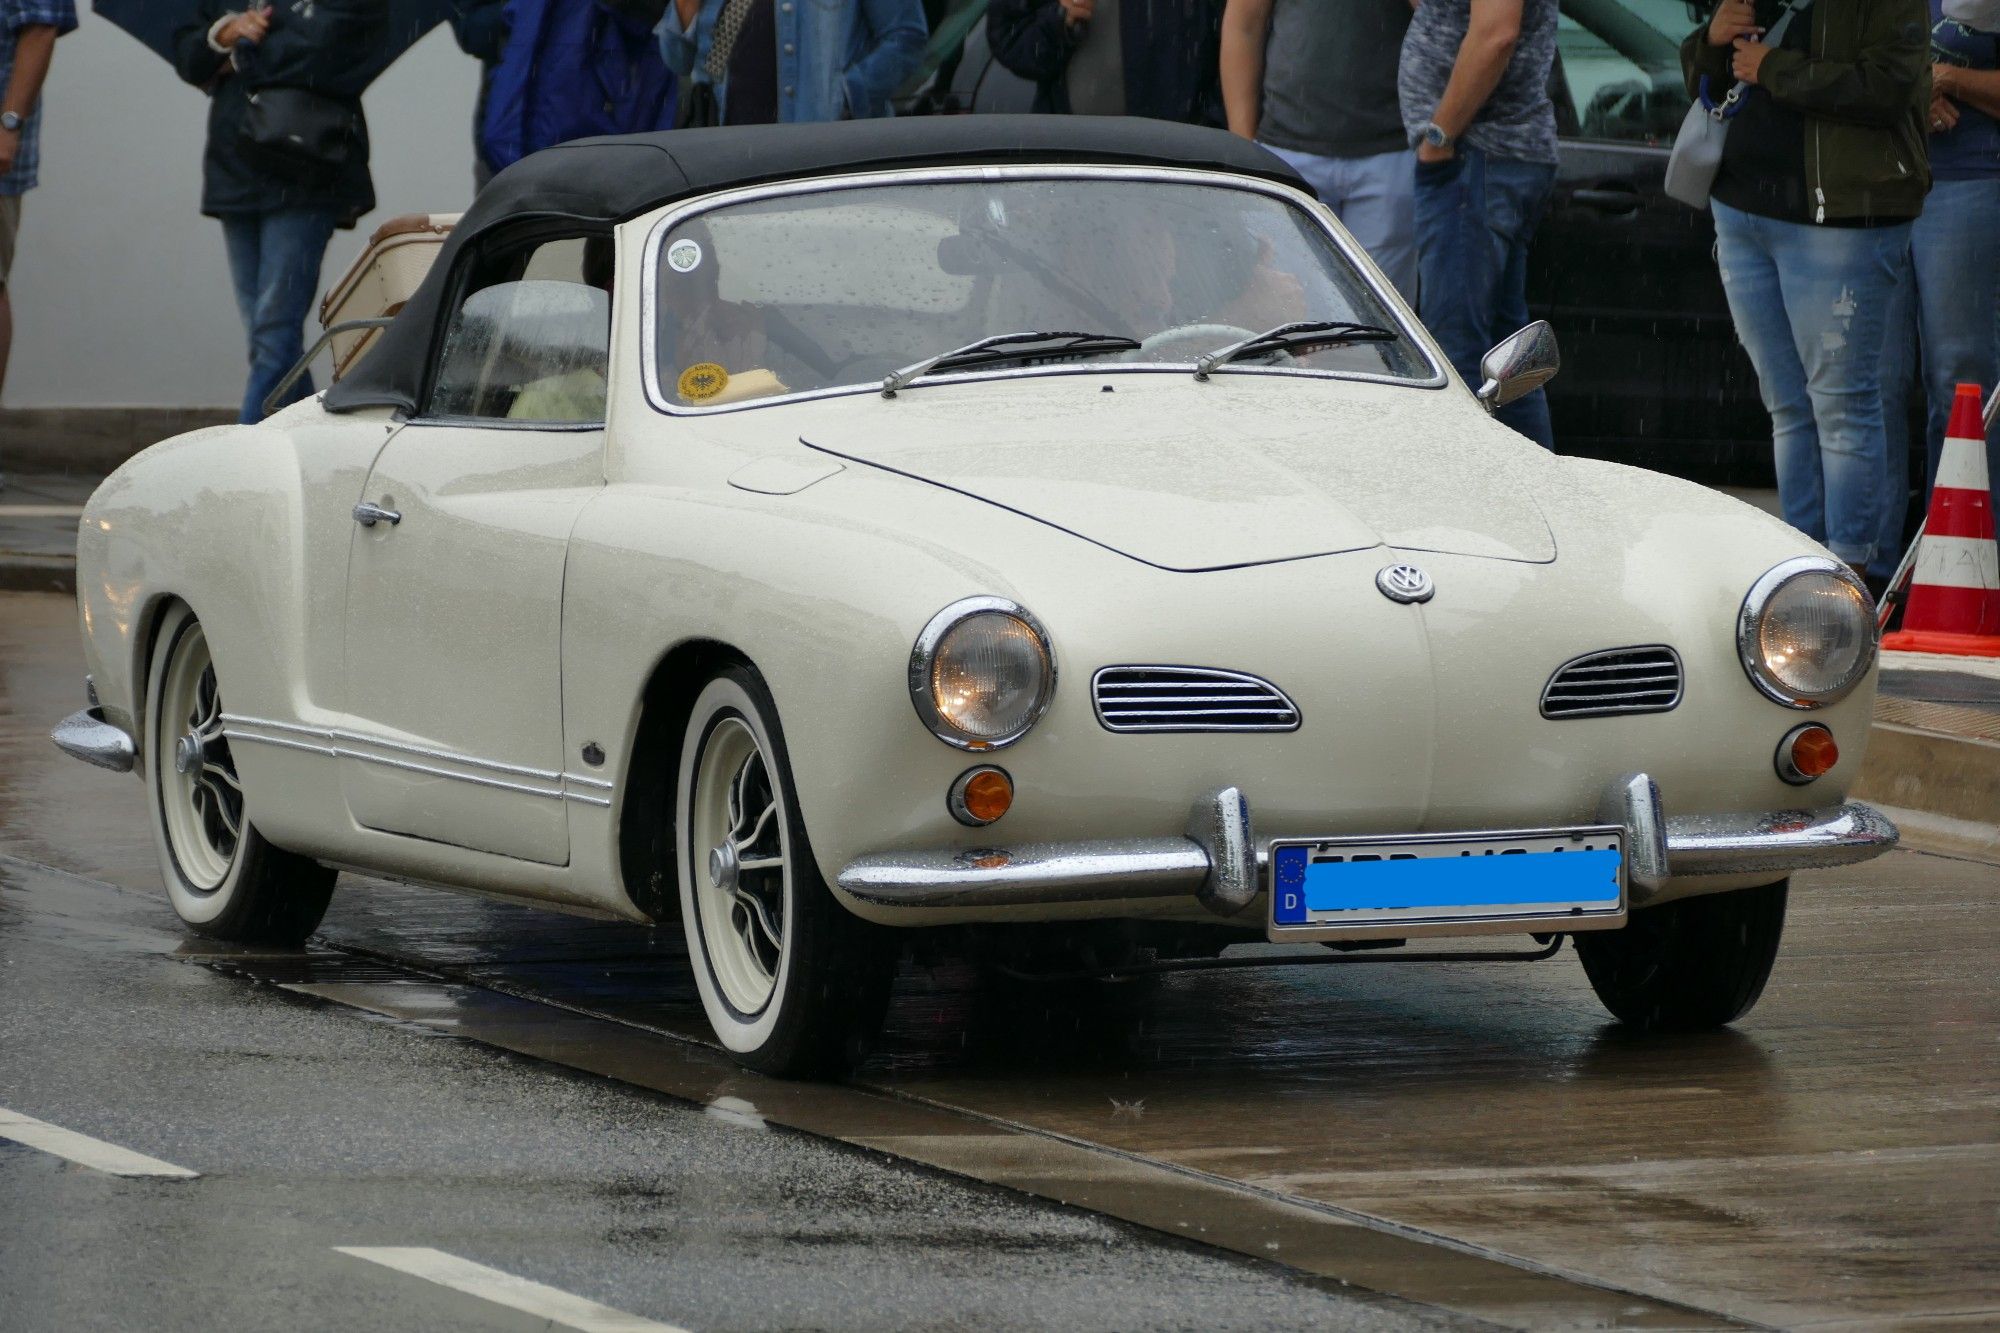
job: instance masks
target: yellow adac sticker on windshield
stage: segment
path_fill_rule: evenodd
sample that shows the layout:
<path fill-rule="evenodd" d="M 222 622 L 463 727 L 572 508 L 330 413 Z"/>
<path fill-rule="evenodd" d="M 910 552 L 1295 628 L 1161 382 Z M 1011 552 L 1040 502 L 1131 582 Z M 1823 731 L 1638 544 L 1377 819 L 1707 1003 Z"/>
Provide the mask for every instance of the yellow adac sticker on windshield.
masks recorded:
<path fill-rule="evenodd" d="M 679 395 L 687 402 L 701 402 L 719 395 L 728 385 L 730 377 L 725 368 L 715 363 L 705 362 L 689 366 L 680 376 L 677 385 Z"/>

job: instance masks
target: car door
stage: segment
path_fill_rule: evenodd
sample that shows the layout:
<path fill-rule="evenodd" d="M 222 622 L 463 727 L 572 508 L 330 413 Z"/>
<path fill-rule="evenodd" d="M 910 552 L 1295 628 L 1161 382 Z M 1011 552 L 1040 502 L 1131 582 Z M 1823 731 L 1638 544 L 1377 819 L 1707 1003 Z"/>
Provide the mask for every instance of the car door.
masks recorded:
<path fill-rule="evenodd" d="M 1668 152 L 1689 103 L 1681 78 L 1677 43 L 1694 26 L 1684 0 L 1562 0 L 1555 85 L 1560 163 L 1554 194 L 1529 259 L 1530 310 L 1554 326 L 1563 350 L 1564 370 L 1548 390 L 1558 448 L 1715 480 L 1755 481 L 1769 472 L 1769 434 L 1752 369 L 1734 334 L 1713 254 L 1714 235 L 1709 216 L 1668 198 L 1662 189 Z"/>
<path fill-rule="evenodd" d="M 442 343 L 426 410 L 392 437 L 373 465 L 356 515 L 345 601 L 345 679 L 351 724 L 339 744 L 342 789 L 353 818 L 363 827 L 541 863 L 564 864 L 568 858 L 559 649 L 563 581 L 569 536 L 579 513 L 602 486 L 603 408 L 609 329 L 608 274 L 588 282 L 584 241 L 566 237 L 481 259 Z"/>

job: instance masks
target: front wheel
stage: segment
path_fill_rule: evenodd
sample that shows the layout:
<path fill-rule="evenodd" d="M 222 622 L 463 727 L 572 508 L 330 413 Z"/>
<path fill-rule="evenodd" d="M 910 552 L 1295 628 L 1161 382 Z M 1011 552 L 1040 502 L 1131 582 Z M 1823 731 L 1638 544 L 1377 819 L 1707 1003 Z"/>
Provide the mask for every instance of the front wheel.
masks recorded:
<path fill-rule="evenodd" d="M 269 844 L 247 817 L 245 792 L 225 730 L 224 706 L 217 669 L 201 624 L 186 606 L 175 606 L 160 626 L 148 673 L 145 720 L 145 774 L 157 850 L 170 901 L 180 919 L 199 933 L 217 939 L 293 946 L 302 943 L 318 925 L 328 905 L 336 872 Z"/>
<path fill-rule="evenodd" d="M 775 706 L 760 676 L 746 667 L 730 667 L 710 681 L 698 698 L 684 736 L 677 786 L 675 828 L 682 917 L 698 991 L 711 1026 L 735 1059 L 747 1067 L 786 1077 L 832 1077 L 852 1067 L 881 1022 L 898 953 L 888 932 L 854 917 L 835 899 L 817 869 L 800 816 Z"/>
<path fill-rule="evenodd" d="M 1722 1027 L 1747 1013 L 1760 997 L 1772 968 L 1783 931 L 1789 881 L 1771 885 L 1679 900 L 1634 913 L 1628 926 L 1615 931 L 1581 932 L 1573 937 L 1587 977 L 1605 1007 L 1622 1022 L 1646 1031 L 1691 1031 Z"/>

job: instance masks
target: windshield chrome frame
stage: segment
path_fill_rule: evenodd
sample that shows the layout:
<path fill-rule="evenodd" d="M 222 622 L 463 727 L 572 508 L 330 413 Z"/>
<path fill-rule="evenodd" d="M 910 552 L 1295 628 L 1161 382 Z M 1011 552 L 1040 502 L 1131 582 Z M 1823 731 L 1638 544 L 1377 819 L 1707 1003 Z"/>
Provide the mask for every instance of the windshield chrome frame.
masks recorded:
<path fill-rule="evenodd" d="M 1102 165 L 1052 164 L 908 168 L 788 181 L 721 191 L 680 205 L 653 222 L 643 248 L 640 322 L 642 379 L 647 400 L 655 410 L 674 416 L 706 416 L 819 399 L 881 393 L 879 378 L 704 407 L 670 400 L 661 387 L 659 368 L 658 307 L 659 267 L 666 236 L 678 225 L 697 216 L 732 205 L 776 197 L 912 184 L 957 184 L 1044 180 L 1113 180 L 1202 185 L 1262 194 L 1297 208 L 1317 225 L 1358 279 L 1394 321 L 1399 337 L 1413 347 L 1430 373 L 1425 379 L 1362 371 L 1336 371 L 1296 366 L 1255 366 L 1236 364 L 1217 368 L 1220 375 L 1266 375 L 1363 382 L 1435 390 L 1450 383 L 1426 334 L 1406 313 L 1399 298 L 1375 275 L 1356 244 L 1328 221 L 1330 214 L 1316 199 L 1297 188 L 1262 179 L 1203 169 Z M 923 377 L 910 387 L 1083 374 L 1128 373 L 1193 375 L 1195 361 L 1179 362 L 1084 362 L 947 373 Z"/>

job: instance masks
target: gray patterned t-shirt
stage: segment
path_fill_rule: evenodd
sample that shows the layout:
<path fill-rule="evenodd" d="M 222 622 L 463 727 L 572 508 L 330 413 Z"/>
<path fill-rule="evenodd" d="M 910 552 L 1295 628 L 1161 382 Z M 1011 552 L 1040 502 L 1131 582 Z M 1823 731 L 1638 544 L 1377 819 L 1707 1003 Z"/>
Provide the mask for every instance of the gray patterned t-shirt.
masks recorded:
<path fill-rule="evenodd" d="M 1555 114 L 1548 90 L 1555 50 L 1558 0 L 1523 0 L 1522 32 L 1500 83 L 1461 138 L 1495 157 L 1549 164 L 1557 163 Z M 1403 123 L 1413 144 L 1417 140 L 1445 90 L 1468 27 L 1471 0 L 1420 0 L 1401 49 L 1398 84 Z"/>

